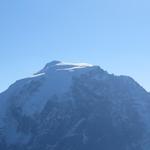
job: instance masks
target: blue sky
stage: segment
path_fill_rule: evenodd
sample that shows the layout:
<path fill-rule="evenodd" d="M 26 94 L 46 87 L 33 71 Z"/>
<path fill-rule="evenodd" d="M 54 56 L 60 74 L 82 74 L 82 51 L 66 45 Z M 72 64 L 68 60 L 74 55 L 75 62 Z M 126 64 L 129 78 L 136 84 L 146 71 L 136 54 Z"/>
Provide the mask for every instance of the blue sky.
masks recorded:
<path fill-rule="evenodd" d="M 0 91 L 4 90 L 16 80 L 30 75 L 42 68 L 44 64 L 53 60 L 60 60 L 70 62 L 85 62 L 99 65 L 104 69 L 109 71 L 110 73 L 130 75 L 145 88 L 150 91 L 150 43 L 150 0 L 91 0 L 33 0 L 0 0 L 0 71 Z"/>

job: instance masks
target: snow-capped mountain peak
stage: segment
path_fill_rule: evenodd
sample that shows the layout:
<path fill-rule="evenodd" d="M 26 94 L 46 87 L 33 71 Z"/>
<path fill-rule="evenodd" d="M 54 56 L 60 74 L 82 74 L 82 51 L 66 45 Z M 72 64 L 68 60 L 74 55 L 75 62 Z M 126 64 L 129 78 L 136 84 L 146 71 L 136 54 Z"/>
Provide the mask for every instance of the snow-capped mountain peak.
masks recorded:
<path fill-rule="evenodd" d="M 64 70 L 69 71 L 73 71 L 81 69 L 85 69 L 83 70 L 87 69 L 95 67 L 96 66 L 90 65 L 92 64 L 82 63 L 67 63 L 55 60 L 56 61 L 53 61 L 49 63 L 47 63 L 45 67 L 41 70 L 35 74 L 35 75 L 43 73 L 48 73 L 52 71 L 66 71 Z"/>
<path fill-rule="evenodd" d="M 60 97 L 69 91 L 73 83 L 73 79 L 76 78 L 80 77 L 80 76 L 91 72 L 92 71 L 97 71 L 101 70 L 99 66 L 96 66 L 84 63 L 66 63 L 59 61 L 53 61 L 51 62 L 46 64 L 45 67 L 38 72 L 32 76 L 27 78 L 16 81 L 6 92 L 16 96 L 18 94 L 20 98 L 14 102 L 20 107 L 22 107 L 22 111 L 27 115 L 33 115 L 33 114 L 41 111 L 51 96 L 55 95 L 59 95 L 57 96 Z M 28 93 L 29 98 L 26 99 L 27 93 Z M 7 95 L 11 95 L 9 94 L 4 94 Z M 29 91 L 31 92 L 29 95 Z"/>
<path fill-rule="evenodd" d="M 59 61 L 52 61 L 37 73 L 31 77 L 19 80 L 12 85 L 4 92 L 0 96 L 0 149 L 5 150 L 14 150 L 18 149 L 25 150 L 64 150 L 68 149 L 73 150 L 97 150 L 101 149 L 106 150 L 114 149 L 125 150 L 144 150 L 146 149 L 140 146 L 147 146 L 146 150 L 150 148 L 149 141 L 150 114 L 149 110 L 150 106 L 150 96 L 140 85 L 131 78 L 126 76 L 116 76 L 108 73 L 98 66 L 82 63 L 66 63 Z"/>

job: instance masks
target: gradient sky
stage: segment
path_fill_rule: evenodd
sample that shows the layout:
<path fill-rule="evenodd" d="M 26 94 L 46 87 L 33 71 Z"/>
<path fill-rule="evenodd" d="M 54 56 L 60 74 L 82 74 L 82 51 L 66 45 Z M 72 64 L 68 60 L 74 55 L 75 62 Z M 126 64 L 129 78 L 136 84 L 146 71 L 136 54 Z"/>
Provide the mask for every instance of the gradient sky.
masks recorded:
<path fill-rule="evenodd" d="M 0 77 L 0 91 L 4 90 L 11 84 L 18 79 L 26 77 L 41 69 L 46 63 L 55 60 L 60 60 L 68 62 L 85 62 L 99 65 L 104 69 L 111 73 L 129 75 L 133 77 L 137 81 L 150 92 L 150 18 L 150 0 L 0 0 Z"/>

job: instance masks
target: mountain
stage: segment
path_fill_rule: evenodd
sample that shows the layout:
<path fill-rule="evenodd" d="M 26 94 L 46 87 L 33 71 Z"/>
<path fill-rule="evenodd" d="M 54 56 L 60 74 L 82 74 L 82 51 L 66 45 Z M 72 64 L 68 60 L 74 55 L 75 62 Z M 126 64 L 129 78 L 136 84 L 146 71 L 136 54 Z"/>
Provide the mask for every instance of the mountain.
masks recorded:
<path fill-rule="evenodd" d="M 17 81 L 4 92 L 0 94 L 0 150 L 146 150 L 150 149 L 150 94 L 135 81 L 131 77 L 125 76 L 116 76 L 105 71 L 98 66 L 86 64 L 75 64 L 65 63 L 58 61 L 53 61 L 49 63 L 41 70 L 30 77 Z"/>

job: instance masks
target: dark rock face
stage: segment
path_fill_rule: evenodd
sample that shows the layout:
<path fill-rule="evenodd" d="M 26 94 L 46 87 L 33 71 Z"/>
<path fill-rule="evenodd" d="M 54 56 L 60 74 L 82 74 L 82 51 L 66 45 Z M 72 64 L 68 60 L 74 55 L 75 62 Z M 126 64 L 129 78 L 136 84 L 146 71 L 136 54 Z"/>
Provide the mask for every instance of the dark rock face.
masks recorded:
<path fill-rule="evenodd" d="M 17 128 L 17 133 L 22 133 L 23 138 L 15 144 L 9 144 L 2 131 L 0 133 L 0 149 L 5 150 L 146 150 L 147 142 L 150 138 L 148 131 L 149 122 L 147 118 L 150 117 L 149 111 L 150 97 L 148 93 L 134 81 L 131 78 L 122 76 L 118 77 L 108 74 L 101 70 L 95 70 L 73 78 L 73 82 L 71 88 L 63 96 L 56 95 L 50 96 L 42 111 L 31 116 L 24 114 L 21 107 L 10 104 L 6 117 L 9 121 L 6 124 L 15 124 Z M 24 89 L 29 95 L 31 91 L 27 91 Z"/>

